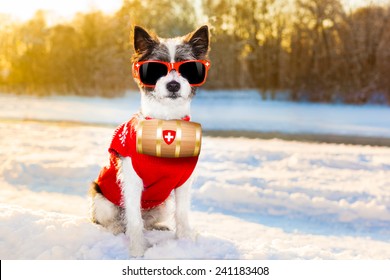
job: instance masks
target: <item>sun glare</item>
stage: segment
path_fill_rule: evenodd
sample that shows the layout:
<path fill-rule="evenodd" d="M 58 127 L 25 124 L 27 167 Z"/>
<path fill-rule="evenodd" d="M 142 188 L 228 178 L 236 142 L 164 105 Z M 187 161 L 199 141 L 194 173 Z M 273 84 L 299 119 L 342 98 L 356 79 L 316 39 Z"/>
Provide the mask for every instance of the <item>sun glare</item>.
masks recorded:
<path fill-rule="evenodd" d="M 390 1 L 390 0 L 342 0 L 343 5 L 348 9 L 354 9 L 372 4 L 380 5 L 384 4 L 388 4 Z"/>
<path fill-rule="evenodd" d="M 3 14 L 9 15 L 13 18 L 24 21 L 32 18 L 37 10 L 43 10 L 52 14 L 59 19 L 69 19 L 73 17 L 76 12 L 87 12 L 94 9 L 101 10 L 106 13 L 113 13 L 121 7 L 123 0 L 55 0 L 57 1 L 49 0 L 0 0 L 0 15 Z M 390 0 L 341 0 L 345 7 L 353 9 L 369 4 L 382 4 L 389 3 Z"/>
<path fill-rule="evenodd" d="M 57 1 L 49 0 L 0 0 L 0 14 L 6 14 L 10 15 L 14 18 L 21 20 L 27 20 L 31 18 L 37 10 L 42 10 L 50 12 L 57 16 L 67 19 L 72 18 L 75 13 L 80 12 L 86 12 L 93 9 L 102 10 L 103 12 L 110 13 L 114 12 L 120 8 L 122 4 L 122 0 L 55 0 Z"/>

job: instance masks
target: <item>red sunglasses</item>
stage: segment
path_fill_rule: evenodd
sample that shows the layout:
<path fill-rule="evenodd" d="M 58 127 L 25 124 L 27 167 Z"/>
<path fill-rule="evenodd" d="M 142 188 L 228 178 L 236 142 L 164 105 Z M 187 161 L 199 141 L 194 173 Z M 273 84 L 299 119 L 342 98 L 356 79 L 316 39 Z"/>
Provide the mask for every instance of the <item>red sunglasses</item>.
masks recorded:
<path fill-rule="evenodd" d="M 209 61 L 203 60 L 190 60 L 172 63 L 168 62 L 160 61 L 149 60 L 147 61 L 142 61 L 133 63 L 133 77 L 139 81 L 142 86 L 150 87 L 154 87 L 159 79 L 167 75 L 170 71 L 174 70 L 180 75 L 187 79 L 191 86 L 201 86 L 206 80 L 208 70 L 211 65 Z"/>

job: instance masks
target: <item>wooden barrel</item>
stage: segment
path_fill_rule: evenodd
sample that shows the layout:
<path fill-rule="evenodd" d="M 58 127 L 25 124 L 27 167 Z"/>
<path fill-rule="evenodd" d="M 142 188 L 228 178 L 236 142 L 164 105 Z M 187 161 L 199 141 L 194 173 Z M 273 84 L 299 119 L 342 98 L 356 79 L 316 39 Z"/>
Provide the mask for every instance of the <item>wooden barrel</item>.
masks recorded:
<path fill-rule="evenodd" d="M 150 120 L 144 120 L 139 123 L 137 131 L 136 148 L 138 153 L 161 157 L 175 158 L 184 157 L 191 157 L 198 156 L 200 152 L 202 131 L 200 123 L 191 122 L 180 120 L 164 120 L 152 119 Z"/>

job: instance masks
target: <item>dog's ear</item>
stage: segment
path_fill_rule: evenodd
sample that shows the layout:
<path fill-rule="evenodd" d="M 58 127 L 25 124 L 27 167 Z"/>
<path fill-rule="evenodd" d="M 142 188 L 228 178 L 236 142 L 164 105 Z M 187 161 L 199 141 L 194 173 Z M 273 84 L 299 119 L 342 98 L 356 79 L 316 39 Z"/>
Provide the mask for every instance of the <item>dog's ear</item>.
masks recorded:
<path fill-rule="evenodd" d="M 134 29 L 134 49 L 136 53 L 141 54 L 154 47 L 158 42 L 155 36 L 150 35 L 145 29 L 139 26 L 135 26 Z"/>
<path fill-rule="evenodd" d="M 201 59 L 206 57 L 209 50 L 209 29 L 207 25 L 204 25 L 195 31 L 191 33 L 186 36 L 185 41 L 186 42 L 191 45 L 193 51 L 196 58 Z"/>

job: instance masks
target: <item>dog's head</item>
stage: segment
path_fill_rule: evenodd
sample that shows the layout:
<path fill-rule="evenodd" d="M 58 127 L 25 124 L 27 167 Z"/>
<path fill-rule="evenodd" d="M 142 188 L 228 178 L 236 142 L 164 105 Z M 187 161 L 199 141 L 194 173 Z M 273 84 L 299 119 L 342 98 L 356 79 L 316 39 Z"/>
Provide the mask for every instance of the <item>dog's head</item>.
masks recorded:
<path fill-rule="evenodd" d="M 210 64 L 207 60 L 209 48 L 209 27 L 205 25 L 193 32 L 181 37 L 167 39 L 158 37 L 148 32 L 144 29 L 138 26 L 134 27 L 134 45 L 133 68 L 133 75 L 140 88 L 142 95 L 141 109 L 143 114 L 156 118 L 166 119 L 179 118 L 189 114 L 189 105 L 192 98 L 195 94 L 197 87 L 204 83 L 207 75 L 208 68 Z"/>

